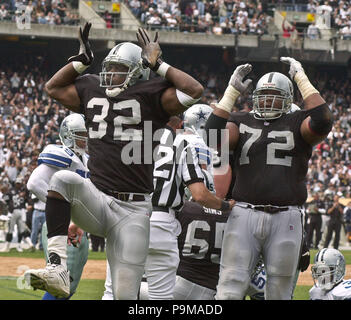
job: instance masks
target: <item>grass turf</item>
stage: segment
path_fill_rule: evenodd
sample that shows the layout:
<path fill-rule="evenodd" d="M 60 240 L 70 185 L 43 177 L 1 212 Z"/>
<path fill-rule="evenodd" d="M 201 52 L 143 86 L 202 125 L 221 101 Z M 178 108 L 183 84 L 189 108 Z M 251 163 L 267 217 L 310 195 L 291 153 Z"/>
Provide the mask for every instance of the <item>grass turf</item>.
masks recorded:
<path fill-rule="evenodd" d="M 44 293 L 43 291 L 23 288 L 23 283 L 20 278 L 12 277 L 0 277 L 0 300 L 40 300 Z M 86 279 L 80 281 L 77 291 L 71 299 L 72 300 L 101 300 L 104 289 L 104 280 L 90 280 Z M 6 256 L 6 257 L 43 258 L 43 252 L 41 251 L 32 252 L 26 251 L 20 253 L 15 250 L 12 250 L 8 253 L 0 253 L 0 266 L 1 264 L 1 257 Z M 294 300 L 308 300 L 309 298 L 308 292 L 311 286 L 297 286 L 294 293 Z M 106 253 L 96 252 L 89 251 L 89 259 L 98 260 L 106 259 Z M 347 264 L 351 264 L 351 250 L 341 251 L 343 253 Z M 311 250 L 311 264 L 317 251 L 318 250 Z"/>

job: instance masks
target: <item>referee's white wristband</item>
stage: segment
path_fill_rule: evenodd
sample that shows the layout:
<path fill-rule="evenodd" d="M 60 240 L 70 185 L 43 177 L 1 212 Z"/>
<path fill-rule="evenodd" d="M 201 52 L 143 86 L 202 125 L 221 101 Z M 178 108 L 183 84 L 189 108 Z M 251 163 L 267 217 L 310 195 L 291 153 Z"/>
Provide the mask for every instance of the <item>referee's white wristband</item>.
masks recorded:
<path fill-rule="evenodd" d="M 78 61 L 73 61 L 72 64 L 73 68 L 77 71 L 77 73 L 81 74 L 82 73 L 90 66 L 88 64 L 88 66 L 83 64 L 82 62 Z"/>
<path fill-rule="evenodd" d="M 156 73 L 160 75 L 160 76 L 165 78 L 167 72 L 170 66 L 170 65 L 164 62 L 162 62 L 156 72 Z"/>

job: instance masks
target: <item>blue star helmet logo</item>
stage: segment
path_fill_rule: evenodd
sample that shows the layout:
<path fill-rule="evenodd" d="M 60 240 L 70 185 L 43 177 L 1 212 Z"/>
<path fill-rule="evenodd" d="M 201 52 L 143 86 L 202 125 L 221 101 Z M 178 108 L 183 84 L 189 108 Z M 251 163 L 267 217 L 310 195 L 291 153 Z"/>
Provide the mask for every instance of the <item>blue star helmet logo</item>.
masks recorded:
<path fill-rule="evenodd" d="M 196 120 L 199 121 L 202 119 L 206 120 L 207 119 L 206 116 L 207 116 L 209 112 L 203 112 L 203 111 L 200 107 L 200 111 L 196 114 L 198 119 Z"/>

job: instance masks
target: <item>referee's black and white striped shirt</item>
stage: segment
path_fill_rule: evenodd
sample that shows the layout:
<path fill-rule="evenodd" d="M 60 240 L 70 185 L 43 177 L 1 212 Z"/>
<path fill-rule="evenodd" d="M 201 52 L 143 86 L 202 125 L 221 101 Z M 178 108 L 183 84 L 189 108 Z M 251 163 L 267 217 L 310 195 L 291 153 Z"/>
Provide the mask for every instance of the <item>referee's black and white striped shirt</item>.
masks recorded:
<path fill-rule="evenodd" d="M 177 211 L 183 207 L 184 201 L 184 190 L 186 186 L 196 182 L 203 182 L 205 178 L 201 169 L 201 164 L 206 164 L 207 168 L 212 167 L 212 158 L 211 153 L 208 147 L 200 136 L 189 132 L 179 133 L 175 136 L 174 132 L 166 128 L 160 140 L 160 143 L 156 150 L 157 156 L 155 160 L 153 176 L 154 176 L 154 191 L 152 195 L 152 201 L 153 207 L 164 207 L 171 208 Z"/>

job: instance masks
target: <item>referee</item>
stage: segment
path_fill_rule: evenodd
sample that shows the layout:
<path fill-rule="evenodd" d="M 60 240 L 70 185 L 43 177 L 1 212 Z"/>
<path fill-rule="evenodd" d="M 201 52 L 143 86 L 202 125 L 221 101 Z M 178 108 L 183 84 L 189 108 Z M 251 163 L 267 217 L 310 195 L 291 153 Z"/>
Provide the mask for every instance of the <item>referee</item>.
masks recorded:
<path fill-rule="evenodd" d="M 180 118 L 175 124 L 173 117 L 173 128 L 167 126 L 160 139 L 160 144 L 157 148 L 157 156 L 154 167 L 154 192 L 152 196 L 153 211 L 150 220 L 150 238 L 149 251 L 145 267 L 145 273 L 148 284 L 149 300 L 172 300 L 176 277 L 176 272 L 179 262 L 179 255 L 177 238 L 181 231 L 180 223 L 176 218 L 176 213 L 181 210 L 184 204 L 185 186 L 189 189 L 193 200 L 206 207 L 226 211 L 231 209 L 234 205 L 234 200 L 224 201 L 209 191 L 214 187 L 206 184 L 207 178 L 212 167 L 212 156 L 210 151 L 203 139 L 199 134 L 201 125 L 205 123 L 213 108 L 206 105 L 194 105 L 185 112 L 184 117 L 185 128 L 182 133 L 174 133 L 183 126 Z M 202 118 L 194 117 L 194 113 L 202 113 Z"/>

